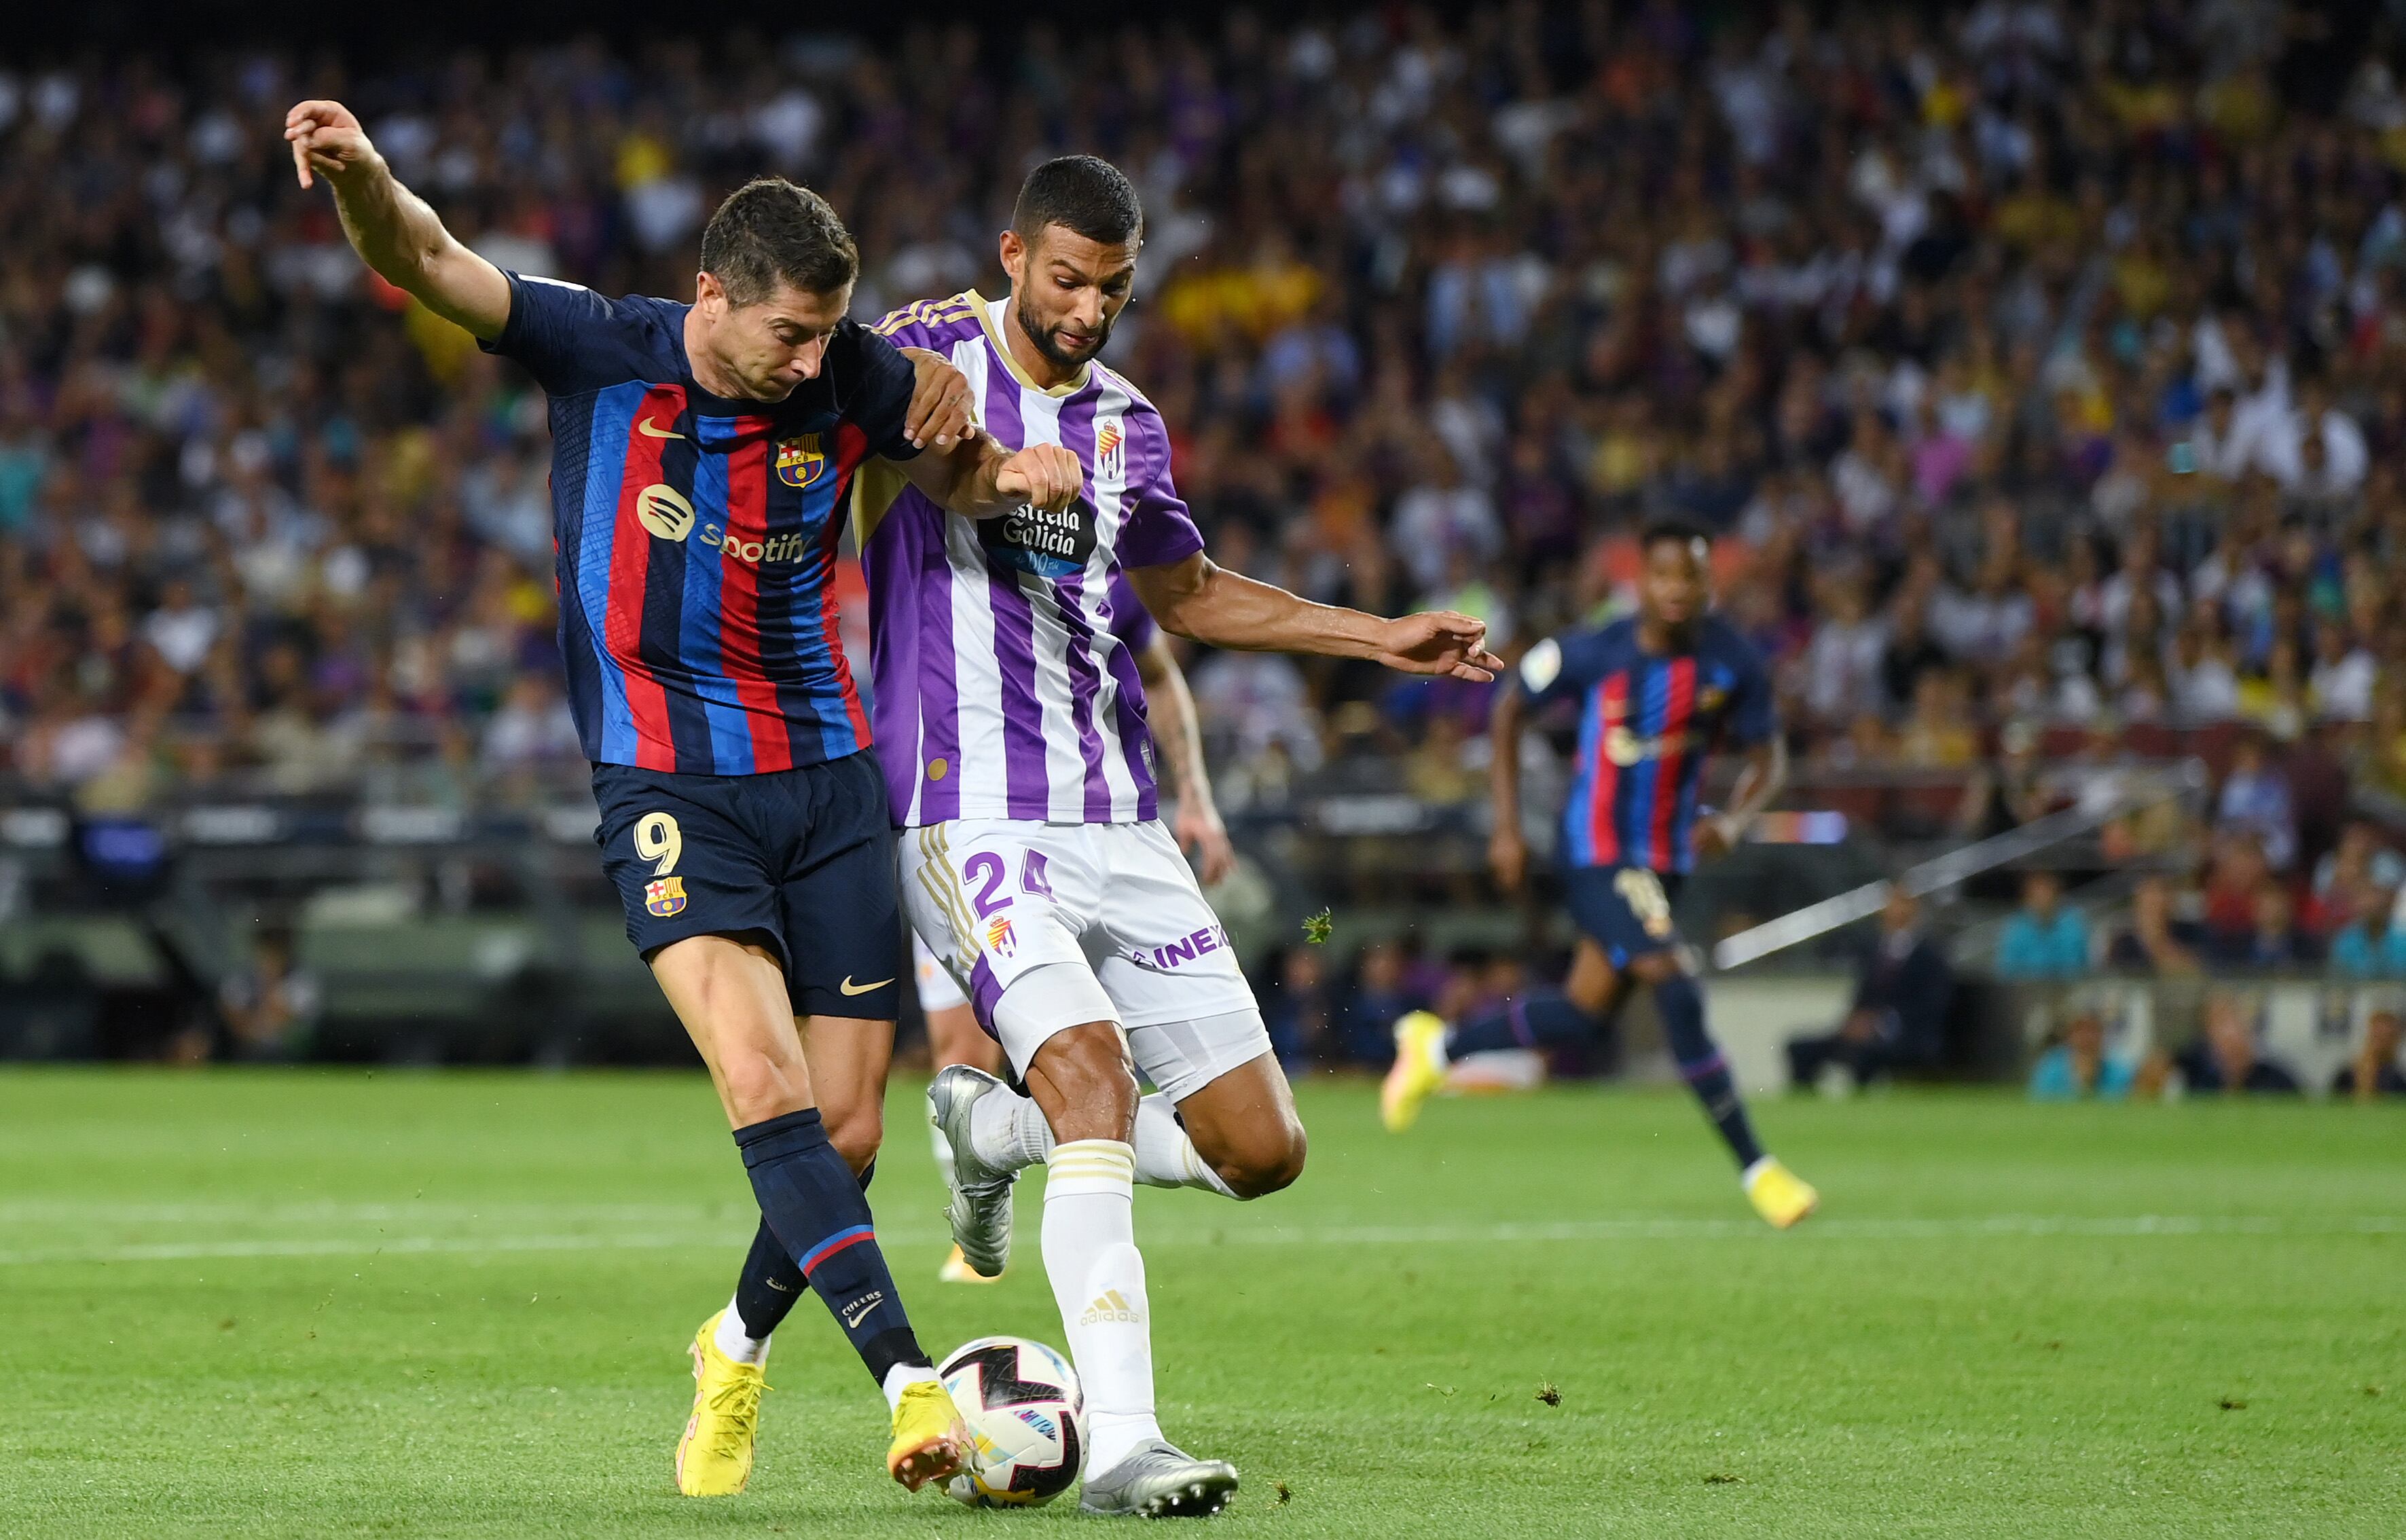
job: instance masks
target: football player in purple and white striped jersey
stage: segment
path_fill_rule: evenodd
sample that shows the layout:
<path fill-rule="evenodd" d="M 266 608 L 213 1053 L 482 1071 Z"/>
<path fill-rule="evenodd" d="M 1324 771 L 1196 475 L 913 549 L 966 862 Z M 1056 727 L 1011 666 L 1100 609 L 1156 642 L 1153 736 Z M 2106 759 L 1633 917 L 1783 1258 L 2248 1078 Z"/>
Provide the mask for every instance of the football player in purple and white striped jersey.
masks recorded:
<path fill-rule="evenodd" d="M 992 300 L 973 291 L 898 310 L 873 329 L 895 346 L 937 353 L 968 377 L 980 427 L 1005 451 L 1058 444 L 1083 465 L 1083 491 L 1062 512 L 1029 507 L 983 523 L 956 517 L 871 461 L 855 481 L 855 526 L 871 592 L 873 715 L 911 921 L 998 1040 L 1023 1092 L 967 1066 L 948 1067 L 930 1088 L 931 1112 L 954 1149 L 952 1228 L 969 1266 L 992 1277 L 1009 1256 L 1012 1181 L 1026 1165 L 1048 1166 L 1040 1250 L 1091 1410 L 1083 1505 L 1091 1513 L 1217 1512 L 1238 1480 L 1225 1462 L 1192 1459 L 1164 1439 L 1155 1418 L 1143 1263 L 1133 1242 L 1132 1183 L 1196 1186 L 1247 1198 L 1289 1185 L 1304 1165 L 1304 1134 L 1249 987 L 1160 811 L 1143 688 L 1135 656 L 1114 633 L 1129 594 L 1168 632 L 1214 646 L 1373 659 L 1408 672 L 1486 681 L 1498 667 L 1479 619 L 1447 612 L 1388 619 L 1308 601 L 1214 565 L 1174 483 L 1166 425 L 1143 393 L 1097 359 L 1130 293 L 1143 229 L 1135 189 L 1105 161 L 1073 155 L 1031 171 L 998 245 L 1011 292 Z M 820 1083 L 875 1086 L 883 1077 L 813 1064 Z M 1159 1091 L 1139 1098 L 1138 1068 Z"/>

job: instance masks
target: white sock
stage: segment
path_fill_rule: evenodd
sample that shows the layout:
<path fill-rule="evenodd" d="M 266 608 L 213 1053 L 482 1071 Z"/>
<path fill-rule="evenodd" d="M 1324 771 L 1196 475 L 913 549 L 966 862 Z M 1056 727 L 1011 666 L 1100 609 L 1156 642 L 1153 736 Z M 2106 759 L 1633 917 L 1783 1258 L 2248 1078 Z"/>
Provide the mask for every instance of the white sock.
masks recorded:
<path fill-rule="evenodd" d="M 927 1382 L 939 1382 L 939 1378 L 928 1365 L 896 1364 L 887 1371 L 882 1386 L 891 1410 L 898 1406 L 904 1390 L 913 1384 Z"/>
<path fill-rule="evenodd" d="M 739 1363 L 757 1364 L 765 1363 L 771 1344 L 769 1336 L 755 1337 L 748 1335 L 736 1302 L 730 1298 L 730 1303 L 720 1318 L 715 1335 L 716 1347 L 725 1356 Z"/>
<path fill-rule="evenodd" d="M 1013 1171 L 1046 1162 L 1054 1149 L 1054 1137 L 1042 1111 L 1032 1099 L 1001 1087 L 987 1091 L 972 1107 L 970 1128 L 971 1149 L 980 1160 L 1001 1170 Z"/>
<path fill-rule="evenodd" d="M 1133 1241 L 1132 1194 L 1135 1155 L 1129 1143 L 1090 1138 L 1059 1145 L 1049 1158 L 1040 1248 L 1072 1358 L 1085 1392 L 1092 1440 L 1086 1468 L 1091 1475 L 1109 1471 L 1140 1443 L 1162 1436 L 1155 1416 L 1144 1265 Z"/>
<path fill-rule="evenodd" d="M 931 1122 L 929 1127 L 933 1153 L 940 1177 L 949 1189 L 955 1175 L 955 1157 L 950 1142 L 942 1131 Z"/>
<path fill-rule="evenodd" d="M 1175 1106 L 1165 1094 L 1155 1093 L 1139 1100 L 1134 1137 L 1135 1180 L 1157 1187 L 1194 1187 L 1234 1198 L 1236 1194 L 1200 1155 L 1177 1117 Z"/>

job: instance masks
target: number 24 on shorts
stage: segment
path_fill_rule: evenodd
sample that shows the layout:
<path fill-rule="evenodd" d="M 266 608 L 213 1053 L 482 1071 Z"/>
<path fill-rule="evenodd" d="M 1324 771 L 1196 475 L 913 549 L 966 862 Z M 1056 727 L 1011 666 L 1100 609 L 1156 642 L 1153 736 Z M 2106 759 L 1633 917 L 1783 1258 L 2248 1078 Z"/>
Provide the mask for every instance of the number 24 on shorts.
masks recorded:
<path fill-rule="evenodd" d="M 964 890 L 972 889 L 971 899 L 977 917 L 985 918 L 1013 902 L 1012 894 L 997 892 L 1004 883 L 1007 869 L 1003 856 L 992 852 L 982 851 L 972 855 L 963 867 L 961 877 Z M 1051 899 L 1054 897 L 1049 879 L 1045 854 L 1032 849 L 1023 852 L 1021 887 L 1026 893 Z"/>

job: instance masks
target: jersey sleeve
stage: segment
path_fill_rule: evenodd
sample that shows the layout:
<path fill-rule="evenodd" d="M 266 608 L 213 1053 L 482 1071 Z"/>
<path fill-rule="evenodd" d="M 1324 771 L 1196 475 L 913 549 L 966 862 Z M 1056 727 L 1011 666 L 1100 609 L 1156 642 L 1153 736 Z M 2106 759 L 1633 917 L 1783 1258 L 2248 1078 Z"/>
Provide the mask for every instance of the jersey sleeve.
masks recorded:
<path fill-rule="evenodd" d="M 631 301 L 613 301 L 583 286 L 505 271 L 511 295 L 510 312 L 500 338 L 478 343 L 483 349 L 522 364 L 549 395 L 573 395 L 647 374 L 643 335 L 648 320 Z"/>
<path fill-rule="evenodd" d="M 842 324 L 849 336 L 857 372 L 856 378 L 848 383 L 842 414 L 862 429 L 870 454 L 897 462 L 912 459 L 922 451 L 906 438 L 904 431 L 915 385 L 915 370 L 888 336 L 848 321 Z"/>
<path fill-rule="evenodd" d="M 1187 505 L 1177 492 L 1171 473 L 1171 449 L 1167 426 L 1150 410 L 1127 417 L 1129 478 L 1127 513 L 1116 544 L 1123 565 L 1132 567 L 1168 565 L 1184 560 L 1204 548 L 1204 541 Z"/>
<path fill-rule="evenodd" d="M 1733 650 L 1736 657 L 1735 675 L 1722 729 L 1723 742 L 1732 748 L 1751 748 L 1769 741 L 1776 729 L 1774 696 L 1768 671 L 1758 651 L 1740 640 Z"/>
<path fill-rule="evenodd" d="M 1562 699 L 1580 698 L 1604 673 L 1600 639 L 1592 633 L 1574 633 L 1557 638 L 1548 638 L 1535 644 L 1524 654 L 1515 671 L 1516 687 L 1525 701 L 1541 708 Z"/>

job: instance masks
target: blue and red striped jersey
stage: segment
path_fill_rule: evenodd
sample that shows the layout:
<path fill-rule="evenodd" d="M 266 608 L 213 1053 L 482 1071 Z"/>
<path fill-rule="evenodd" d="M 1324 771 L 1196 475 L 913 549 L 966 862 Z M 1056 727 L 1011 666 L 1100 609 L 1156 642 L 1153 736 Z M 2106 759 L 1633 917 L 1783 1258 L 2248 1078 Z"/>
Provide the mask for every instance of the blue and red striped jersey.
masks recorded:
<path fill-rule="evenodd" d="M 842 646 L 828 589 L 852 474 L 870 454 L 904 460 L 915 452 L 902 435 L 914 374 L 895 347 L 847 318 L 829 338 L 821 373 L 777 403 L 715 398 L 694 382 L 683 343 L 687 304 L 638 296 L 612 300 L 579 286 L 511 273 L 512 308 L 502 335 L 487 348 L 523 364 L 549 395 L 557 580 L 571 705 L 588 759 L 676 773 L 759 774 L 846 756 L 869 746 L 870 726 Z"/>
<path fill-rule="evenodd" d="M 1776 729 L 1771 687 L 1760 655 L 1734 629 L 1709 614 L 1699 621 L 1691 649 L 1663 655 L 1643 650 L 1634 618 L 1541 643 L 1522 657 L 1518 688 L 1534 703 L 1578 698 L 1582 713 L 1572 784 L 1565 810 L 1564 860 L 1567 866 L 1639 866 L 1666 875 L 1691 870 L 1697 792 L 1706 755 L 1718 745 L 1746 748 L 1766 742 Z"/>

